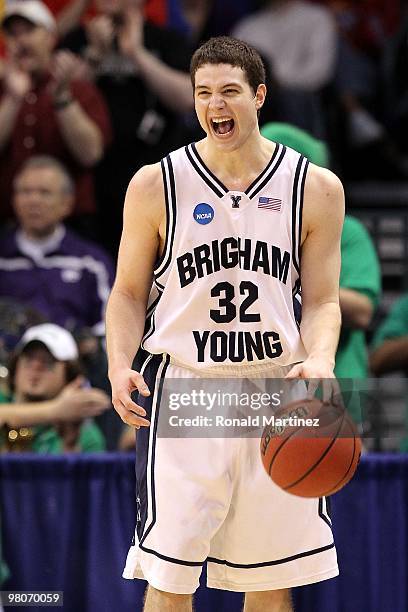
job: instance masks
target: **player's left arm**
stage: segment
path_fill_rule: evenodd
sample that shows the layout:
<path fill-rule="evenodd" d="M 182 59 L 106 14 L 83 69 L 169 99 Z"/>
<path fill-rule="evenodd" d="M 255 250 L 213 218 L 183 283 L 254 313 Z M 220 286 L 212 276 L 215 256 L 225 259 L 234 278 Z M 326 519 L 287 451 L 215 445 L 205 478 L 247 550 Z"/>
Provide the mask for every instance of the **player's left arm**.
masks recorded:
<path fill-rule="evenodd" d="M 340 251 L 340 242 L 344 216 L 344 193 L 340 180 L 330 171 L 310 164 L 305 186 L 303 213 L 301 256 L 300 266 L 302 293 L 302 319 L 300 329 L 301 337 L 308 356 L 303 363 L 295 365 L 287 375 L 291 378 L 316 378 L 321 379 L 332 378 L 341 323 L 341 315 L 339 303 L 339 281 L 341 260 Z"/>

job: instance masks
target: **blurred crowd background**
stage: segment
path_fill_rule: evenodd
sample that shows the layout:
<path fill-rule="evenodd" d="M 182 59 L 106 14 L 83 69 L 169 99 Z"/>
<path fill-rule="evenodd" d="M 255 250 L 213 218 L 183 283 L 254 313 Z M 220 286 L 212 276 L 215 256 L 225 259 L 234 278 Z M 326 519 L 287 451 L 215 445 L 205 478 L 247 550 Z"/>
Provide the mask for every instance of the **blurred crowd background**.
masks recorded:
<path fill-rule="evenodd" d="M 368 449 L 402 451 L 406 449 L 405 373 L 408 368 L 408 10 L 407 0 L 96 0 L 4 0 L 1 9 L 0 72 L 0 448 L 3 453 L 30 451 L 48 453 L 126 450 L 134 447 L 134 432 L 127 430 L 110 406 L 104 338 L 104 310 L 113 280 L 121 229 L 123 201 L 129 179 L 142 165 L 157 162 L 169 151 L 204 136 L 195 118 L 189 72 L 190 57 L 199 43 L 215 35 L 234 35 L 257 47 L 267 67 L 268 98 L 259 118 L 264 136 L 297 149 L 318 164 L 334 169 L 345 185 L 347 213 L 342 240 L 341 307 L 344 320 L 335 373 L 341 378 L 359 382 L 381 376 L 381 393 L 375 390 L 376 402 L 369 419 L 364 405 L 361 420 L 366 421 Z M 23 412 L 32 403 L 32 413 Z"/>

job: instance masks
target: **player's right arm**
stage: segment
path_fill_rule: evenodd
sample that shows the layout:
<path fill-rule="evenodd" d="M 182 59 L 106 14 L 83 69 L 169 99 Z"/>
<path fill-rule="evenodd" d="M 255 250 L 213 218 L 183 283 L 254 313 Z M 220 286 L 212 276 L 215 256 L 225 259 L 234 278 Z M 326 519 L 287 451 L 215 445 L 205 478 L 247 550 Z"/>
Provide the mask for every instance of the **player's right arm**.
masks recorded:
<path fill-rule="evenodd" d="M 131 393 L 137 389 L 143 396 L 148 396 L 150 392 L 142 376 L 132 368 L 133 361 L 142 339 L 144 329 L 147 303 L 152 283 L 154 264 L 158 257 L 163 240 L 162 236 L 165 219 L 164 192 L 161 170 L 159 164 L 141 168 L 130 182 L 125 199 L 123 229 L 119 250 L 116 277 L 107 306 L 106 317 L 106 330 L 109 376 L 112 388 L 112 403 L 123 421 L 128 424 L 137 427 L 149 425 L 149 421 L 143 418 L 146 411 L 131 400 Z"/>

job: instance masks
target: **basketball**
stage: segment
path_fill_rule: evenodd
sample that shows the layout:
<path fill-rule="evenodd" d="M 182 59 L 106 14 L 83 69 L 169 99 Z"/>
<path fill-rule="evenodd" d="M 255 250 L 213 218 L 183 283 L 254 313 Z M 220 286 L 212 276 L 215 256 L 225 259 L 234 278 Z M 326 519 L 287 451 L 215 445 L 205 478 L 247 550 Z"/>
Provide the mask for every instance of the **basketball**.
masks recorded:
<path fill-rule="evenodd" d="M 302 497 L 319 497 L 332 494 L 338 491 L 350 481 L 356 471 L 361 452 L 361 441 L 354 423 L 344 408 L 315 398 L 294 401 L 279 410 L 274 416 L 274 422 L 265 427 L 261 441 L 261 458 L 266 471 L 274 483 L 287 492 Z"/>

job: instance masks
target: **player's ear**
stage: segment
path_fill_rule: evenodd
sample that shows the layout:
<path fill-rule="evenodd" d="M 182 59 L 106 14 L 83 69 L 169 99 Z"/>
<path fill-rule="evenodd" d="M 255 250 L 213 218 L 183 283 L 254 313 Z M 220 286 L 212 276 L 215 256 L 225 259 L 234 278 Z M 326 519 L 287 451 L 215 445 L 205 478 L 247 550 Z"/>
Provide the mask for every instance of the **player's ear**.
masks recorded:
<path fill-rule="evenodd" d="M 259 84 L 255 95 L 255 102 L 256 110 L 259 111 L 263 105 L 265 101 L 266 95 L 266 85 L 264 84 Z"/>

